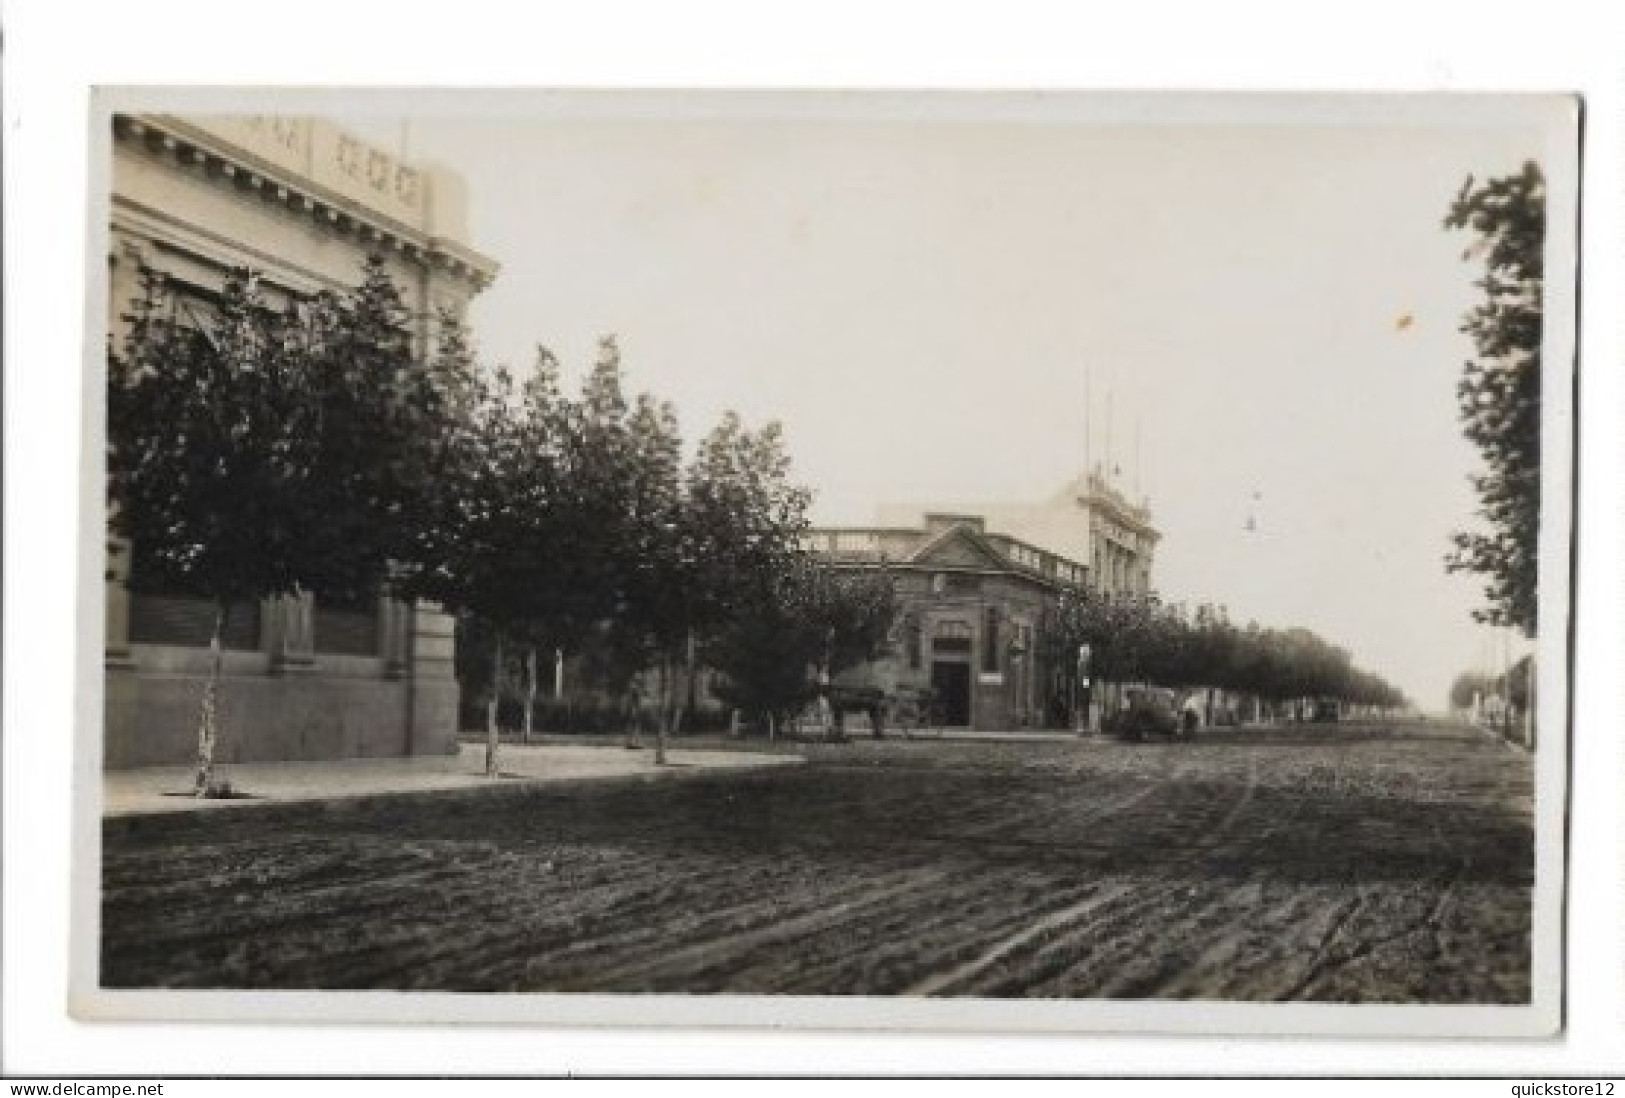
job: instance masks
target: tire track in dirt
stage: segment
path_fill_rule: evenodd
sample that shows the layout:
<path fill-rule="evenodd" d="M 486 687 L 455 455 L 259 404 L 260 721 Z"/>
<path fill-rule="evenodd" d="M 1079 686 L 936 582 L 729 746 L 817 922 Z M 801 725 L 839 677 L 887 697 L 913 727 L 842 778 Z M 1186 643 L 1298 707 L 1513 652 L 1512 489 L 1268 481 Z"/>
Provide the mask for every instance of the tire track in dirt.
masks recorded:
<path fill-rule="evenodd" d="M 1237 899 L 1252 890 L 1262 894 L 1262 883 L 1254 878 L 1240 885 L 1215 885 L 1200 876 L 1168 876 L 1196 870 L 1203 862 L 1249 850 L 1292 828 L 1301 804 L 1268 815 L 1261 831 L 1235 832 L 1237 821 L 1253 804 L 1261 787 L 1255 756 L 1249 762 L 1249 785 L 1226 811 L 1220 822 L 1153 883 L 1138 878 L 1122 902 L 1093 913 L 1094 917 L 1053 937 L 1029 961 L 1027 970 L 1011 973 L 1005 985 L 1009 992 L 1035 997 L 1102 996 L 1157 993 L 1184 980 L 1206 955 L 1225 948 L 1226 938 L 1195 957 L 1183 958 L 1179 951 L 1253 910 Z M 1152 973 L 1131 971 L 1150 957 L 1156 964 Z M 1147 928 L 1154 928 L 1156 950 L 1147 952 Z"/>
<path fill-rule="evenodd" d="M 976 978 L 1027 946 L 1133 892 L 1137 886 L 1130 881 L 1113 886 L 1044 916 L 1024 928 L 995 942 L 972 959 L 948 971 L 930 976 L 905 989 L 901 994 L 921 997 L 939 995 Z M 1235 803 L 1208 837 L 1204 845 L 1210 846 L 1226 833 L 1251 800 L 1257 785 L 1257 753 L 1249 753 L 1249 780 Z M 1136 805 L 1158 792 L 1167 792 L 1175 779 L 1171 776 L 1160 783 L 1147 787 L 1115 806 L 1117 811 Z M 1181 859 L 1187 864 L 1193 859 Z"/>
<path fill-rule="evenodd" d="M 226 965 L 231 957 L 282 949 L 292 954 L 285 967 L 291 975 L 316 961 L 336 972 L 350 972 L 353 956 L 341 944 L 358 935 L 364 941 L 387 940 L 401 923 L 415 928 L 446 926 L 449 933 L 429 936 L 426 944 L 459 942 L 469 922 L 502 913 L 508 893 L 491 887 L 493 876 L 507 879 L 516 891 L 537 873 L 537 855 L 515 855 L 483 842 L 470 851 L 465 844 L 451 844 L 425 866 L 419 857 L 406 872 L 388 872 L 403 865 L 386 842 L 371 842 L 351 854 L 367 871 L 336 886 L 322 876 L 322 886 L 278 890 L 252 899 L 241 911 L 197 905 L 189 918 L 104 920 L 119 929 L 103 938 L 104 973 L 125 974 L 155 960 L 165 965 L 178 944 L 205 969 Z M 623 892 L 638 876 L 618 874 L 603 887 Z M 245 941 L 254 947 L 247 951 L 240 948 Z"/>
<path fill-rule="evenodd" d="M 655 964 L 640 962 L 601 969 L 595 974 L 594 987 L 606 991 L 625 980 L 639 987 L 704 969 L 718 960 L 733 959 L 752 950 L 793 940 L 840 922 L 864 916 L 873 909 L 914 891 L 934 889 L 952 876 L 949 870 L 932 870 L 892 886 L 871 890 L 858 897 L 792 918 L 773 922 L 742 934 L 732 934 L 695 943 L 669 951 Z"/>
<path fill-rule="evenodd" d="M 965 928 L 993 913 L 1000 921 L 995 926 L 1009 926 L 1013 912 L 1025 912 L 1041 901 L 1069 903 L 1097 889 L 1094 883 L 1062 885 L 1050 878 L 1036 879 L 1019 868 L 957 880 L 954 885 L 925 899 L 929 905 L 923 912 L 917 907 L 896 907 L 885 920 L 841 925 L 800 941 L 795 956 L 764 958 L 734 974 L 729 985 L 769 986 L 787 993 L 817 994 L 831 987 L 852 988 L 863 994 L 898 994 L 931 971 L 958 961 L 966 950 Z"/>
<path fill-rule="evenodd" d="M 1069 905 L 1099 891 L 1096 882 L 1074 883 L 1068 859 L 1058 864 L 1032 863 L 1033 852 L 1066 854 L 1078 848 L 1066 838 L 1104 818 L 1116 816 L 1159 790 L 1160 783 L 1135 782 L 1137 786 L 1102 797 L 1082 813 L 1066 814 L 1072 796 L 1046 788 L 1042 802 L 1017 816 L 1014 821 L 995 819 L 994 824 L 924 832 L 908 830 L 905 841 L 946 845 L 964 854 L 968 849 L 996 868 L 956 875 L 953 885 L 931 897 L 926 912 L 901 907 L 880 923 L 842 924 L 799 940 L 794 957 L 761 958 L 733 971 L 726 982 L 729 989 L 769 987 L 776 991 L 816 994 L 831 987 L 860 987 L 864 993 L 902 994 L 936 964 L 953 964 L 979 939 L 1015 933 L 1015 928 L 1029 926 L 1034 904 Z M 958 807 L 971 820 L 1007 795 L 983 791 L 983 799 Z M 976 926 L 976 939 L 966 943 L 966 925 Z"/>
<path fill-rule="evenodd" d="M 516 959 L 523 983 L 530 988 L 595 990 L 607 970 L 596 966 L 606 957 L 613 957 L 618 970 L 657 966 L 673 958 L 672 942 L 696 939 L 712 943 L 732 940 L 823 909 L 829 904 L 861 901 L 888 876 L 877 874 L 817 890 L 804 890 L 792 901 L 777 893 L 729 902 L 741 889 L 737 875 L 719 880 L 716 892 L 725 898 L 721 907 L 713 903 L 681 920 L 664 919 L 659 916 L 671 905 L 657 902 L 646 919 L 630 919 L 620 911 L 594 928 L 591 936 L 579 936 L 561 949 Z M 763 886 L 771 889 L 771 878 Z M 766 870 L 756 876 L 767 877 Z"/>
<path fill-rule="evenodd" d="M 728 881 L 730 875 L 720 867 L 714 871 L 693 873 L 676 883 L 645 873 L 617 873 L 589 884 L 565 885 L 561 882 L 514 882 L 514 895 L 482 910 L 472 902 L 465 908 L 452 897 L 451 907 L 480 913 L 478 920 L 456 920 L 474 924 L 445 926 L 446 933 L 432 936 L 432 946 L 404 959 L 396 955 L 389 965 L 366 971 L 359 963 L 351 965 L 361 986 L 378 986 L 408 977 L 408 985 L 425 985 L 436 966 L 448 968 L 447 984 L 467 987 L 504 982 L 503 969 L 520 970 L 527 958 L 581 941 L 584 935 L 616 934 L 628 923 L 637 926 L 652 921 L 658 910 Z M 489 880 L 469 880 L 463 897 L 471 901 L 492 895 Z"/>
<path fill-rule="evenodd" d="M 1291 828 L 1302 804 L 1289 801 L 1287 809 L 1266 816 L 1261 828 L 1236 831 L 1239 820 L 1254 806 L 1261 784 L 1256 754 L 1248 757 L 1248 783 L 1215 824 L 1205 827 L 1203 812 L 1188 821 L 1186 831 L 1202 827 L 1201 838 L 1189 846 L 1152 881 L 1140 876 L 1125 881 L 1110 901 L 1083 911 L 1086 917 L 1049 935 L 1039 934 L 1038 948 L 1020 965 L 1009 965 L 957 990 L 957 994 L 1022 995 L 1033 997 L 1155 995 L 1187 978 L 1198 958 L 1185 958 L 1180 951 L 1247 916 L 1248 909 L 1237 898 L 1261 888 L 1261 883 L 1216 886 L 1196 872 L 1203 863 L 1254 849 Z M 1147 950 L 1147 931 L 1154 933 L 1154 949 Z"/>
<path fill-rule="evenodd" d="M 1443 880 L 1438 895 L 1420 918 L 1403 923 L 1399 928 L 1376 936 L 1356 938 L 1345 954 L 1335 957 L 1331 956 L 1329 949 L 1317 954 L 1303 974 L 1281 998 L 1289 1000 L 1301 999 L 1309 989 L 1329 975 L 1358 963 L 1389 945 L 1420 933 L 1425 933 L 1436 937 L 1439 924 L 1467 866 L 1466 861 L 1459 861 L 1436 880 Z M 1420 882 L 1412 892 L 1419 895 L 1434 881 Z M 1339 923 L 1339 932 L 1352 921 L 1352 917 Z M 1366 904 L 1362 902 L 1359 909 L 1364 911 Z"/>

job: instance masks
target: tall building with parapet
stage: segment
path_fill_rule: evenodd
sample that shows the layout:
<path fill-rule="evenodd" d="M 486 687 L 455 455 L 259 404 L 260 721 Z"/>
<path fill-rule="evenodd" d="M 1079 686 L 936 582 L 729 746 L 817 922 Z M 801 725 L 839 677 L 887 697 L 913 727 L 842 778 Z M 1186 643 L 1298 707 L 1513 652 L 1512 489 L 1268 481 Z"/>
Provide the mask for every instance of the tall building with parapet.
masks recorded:
<path fill-rule="evenodd" d="M 430 347 L 441 310 L 462 314 L 471 298 L 494 279 L 498 264 L 469 244 L 467 191 L 459 174 L 445 166 L 413 163 L 318 117 L 132 114 L 113 118 L 107 316 L 110 345 L 117 346 L 144 267 L 160 272 L 176 297 L 208 301 L 233 269 L 252 268 L 270 299 L 280 302 L 356 285 L 367 254 L 382 254 L 412 316 L 420 352 Z M 265 600 L 232 613 L 225 639 L 223 701 L 231 733 L 218 745 L 221 762 L 444 754 L 456 747 L 457 699 L 452 620 L 431 606 L 411 606 L 382 595 L 362 605 L 328 605 L 308 594 Z M 188 761 L 194 755 L 198 697 L 206 673 L 213 614 L 203 600 L 144 586 L 132 575 L 129 546 L 111 545 L 105 589 L 105 766 L 116 768 Z"/>

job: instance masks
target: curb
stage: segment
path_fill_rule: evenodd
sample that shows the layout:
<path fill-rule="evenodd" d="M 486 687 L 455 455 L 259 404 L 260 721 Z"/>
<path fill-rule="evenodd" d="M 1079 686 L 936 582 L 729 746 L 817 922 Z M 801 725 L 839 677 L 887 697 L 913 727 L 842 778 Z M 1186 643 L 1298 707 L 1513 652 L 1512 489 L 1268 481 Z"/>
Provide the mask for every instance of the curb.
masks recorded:
<path fill-rule="evenodd" d="M 742 764 L 724 767 L 673 767 L 648 771 L 599 774 L 560 778 L 522 776 L 478 784 L 430 789 L 388 790 L 352 795 L 279 800 L 267 798 L 227 808 L 191 808 L 128 812 L 103 816 L 101 822 L 103 841 L 174 833 L 214 826 L 247 814 L 259 821 L 292 823 L 311 818 L 336 820 L 418 802 L 436 802 L 438 807 L 465 801 L 472 804 L 526 799 L 551 793 L 567 793 L 585 787 L 691 781 L 748 776 L 804 765 L 805 758 L 778 756 L 792 761 Z"/>

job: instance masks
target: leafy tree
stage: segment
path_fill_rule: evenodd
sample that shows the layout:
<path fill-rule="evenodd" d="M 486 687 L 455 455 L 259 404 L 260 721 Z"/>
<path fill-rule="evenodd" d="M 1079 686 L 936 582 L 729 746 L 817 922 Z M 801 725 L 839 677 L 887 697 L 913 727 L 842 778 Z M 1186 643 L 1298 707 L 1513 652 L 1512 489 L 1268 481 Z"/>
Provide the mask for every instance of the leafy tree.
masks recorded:
<path fill-rule="evenodd" d="M 810 671 L 817 667 L 833 677 L 882 653 L 899 609 L 893 577 L 883 571 L 848 571 L 821 564 L 804 553 L 780 573 L 765 597 L 736 610 L 705 647 L 709 664 L 725 677 L 717 693 L 751 715 L 769 715 L 776 720 L 803 706 L 817 691 Z"/>
<path fill-rule="evenodd" d="M 847 571 L 807 561 L 798 564 L 791 574 L 799 579 L 803 592 L 799 601 L 802 614 L 822 646 L 815 662 L 830 679 L 875 658 L 887 649 L 900 609 L 894 578 L 886 571 Z"/>
<path fill-rule="evenodd" d="M 487 708 L 486 775 L 494 778 L 500 774 L 498 709 L 513 646 L 528 638 L 543 615 L 562 538 L 558 483 L 558 386 L 553 362 L 545 355 L 522 386 L 503 368 L 487 379 L 477 375 L 470 380 L 467 418 L 454 425 L 423 525 L 432 567 L 417 572 L 409 581 L 412 593 L 435 599 L 452 611 L 472 617 L 490 640 L 491 692 Z"/>
<path fill-rule="evenodd" d="M 430 462 L 423 441 L 439 434 L 444 407 L 430 396 L 436 387 L 412 352 L 404 311 L 379 262 L 369 259 L 358 290 L 275 309 L 249 271 L 233 271 L 213 305 L 178 303 L 155 271 L 142 271 L 142 293 L 133 304 L 122 348 L 110 355 L 108 385 L 108 483 L 112 532 L 130 540 L 137 584 L 202 596 L 214 604 L 210 670 L 200 704 L 195 793 L 204 797 L 219 791 L 213 772 L 220 727 L 218 708 L 222 637 L 232 605 L 311 590 L 351 598 L 378 592 L 393 557 L 409 550 L 416 506 Z"/>
<path fill-rule="evenodd" d="M 685 531 L 680 435 L 674 406 L 643 394 L 637 400 L 628 422 L 625 523 L 611 551 L 616 600 L 615 627 L 607 642 L 605 665 L 626 687 L 630 722 L 637 722 L 641 704 L 638 671 L 657 665 L 661 678 L 657 710 L 656 762 L 664 764 L 671 653 L 684 642 L 689 619 L 689 559 Z"/>
<path fill-rule="evenodd" d="M 612 336 L 601 340 L 598 358 L 577 399 L 552 398 L 546 402 L 546 432 L 551 436 L 554 458 L 550 470 L 554 556 L 530 593 L 531 618 L 524 631 L 528 685 L 524 729 L 528 738 L 534 719 L 538 652 L 578 650 L 596 625 L 615 613 L 618 604 L 615 571 L 618 547 L 631 538 L 633 479 L 630 408 L 622 390 L 619 351 Z M 547 376 L 556 376 L 556 362 L 543 350 Z"/>
<path fill-rule="evenodd" d="M 1478 184 L 1469 176 L 1443 222 L 1448 229 L 1469 231 L 1478 238 L 1463 259 L 1481 254 L 1486 272 L 1476 283 L 1485 299 L 1467 313 L 1460 329 L 1473 340 L 1477 356 L 1467 362 L 1457 390 L 1464 435 L 1479 449 L 1486 471 L 1472 477 L 1488 532 L 1456 532 L 1446 567 L 1485 576 L 1487 606 L 1473 613 L 1480 622 L 1517 627 L 1531 637 L 1537 626 L 1537 548 L 1540 501 L 1540 429 L 1543 254 L 1546 188 L 1542 171 L 1531 161 L 1518 174 Z"/>
<path fill-rule="evenodd" d="M 643 395 L 634 408 L 623 394 L 619 351 L 613 337 L 603 338 L 596 363 L 575 399 L 563 396 L 558 389 L 558 360 L 539 348 L 536 369 L 524 392 L 525 414 L 505 428 L 518 431 L 535 450 L 529 469 L 511 468 L 512 476 L 530 478 L 531 533 L 549 544 L 545 569 L 515 561 L 512 574 L 523 577 L 524 591 L 513 591 L 502 628 L 469 629 L 469 636 L 482 647 L 469 663 L 490 664 L 500 635 L 516 673 L 510 678 L 525 681 L 524 733 L 527 740 L 534 724 L 539 662 L 557 651 L 578 653 L 591 648 L 590 673 L 626 694 L 635 684 L 634 670 L 647 665 L 648 645 L 637 638 L 637 622 L 611 630 L 605 627 L 626 610 L 631 591 L 669 592 L 671 576 L 662 572 L 651 533 L 674 525 L 678 442 L 672 413 Z M 657 482 L 664 475 L 666 507 L 650 506 L 662 494 Z M 445 525 L 451 541 L 461 536 L 456 522 Z M 492 571 L 501 565 L 495 554 L 482 567 Z M 483 671 L 469 679 L 489 680 Z"/>
<path fill-rule="evenodd" d="M 722 675 L 716 691 L 721 698 L 750 716 L 765 715 L 777 722 L 812 699 L 817 690 L 812 670 L 822 660 L 825 647 L 824 635 L 807 617 L 813 587 L 804 575 L 794 572 L 781 575 L 773 589 L 752 605 L 737 612 L 705 646 L 709 664 Z"/>
<path fill-rule="evenodd" d="M 671 407 L 643 400 L 634 416 L 634 499 L 638 512 L 623 571 L 623 617 L 654 654 L 658 677 L 656 762 L 665 762 L 667 738 L 679 714 L 677 683 L 680 669 L 686 668 L 691 698 L 698 648 L 737 615 L 768 598 L 798 552 L 807 521 L 808 492 L 789 480 L 789 462 L 779 425 L 773 422 L 753 433 L 730 411 L 704 440 L 686 470 L 678 471 L 679 443 Z"/>

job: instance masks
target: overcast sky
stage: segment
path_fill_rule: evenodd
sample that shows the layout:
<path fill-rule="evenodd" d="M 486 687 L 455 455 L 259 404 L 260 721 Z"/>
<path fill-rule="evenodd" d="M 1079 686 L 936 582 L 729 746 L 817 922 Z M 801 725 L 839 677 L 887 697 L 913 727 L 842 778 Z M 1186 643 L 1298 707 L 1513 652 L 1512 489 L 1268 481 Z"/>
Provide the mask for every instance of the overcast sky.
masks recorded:
<path fill-rule="evenodd" d="M 1442 571 L 1450 532 L 1471 521 L 1474 453 L 1458 431 L 1454 388 L 1471 346 L 1457 328 L 1477 272 L 1440 221 L 1465 176 L 1507 174 L 1542 151 L 1538 130 L 1488 125 L 1085 124 L 1056 121 L 509 118 L 414 119 L 405 137 L 411 158 L 445 160 L 468 180 L 472 240 L 503 267 L 471 314 L 484 358 L 524 365 L 544 341 L 575 375 L 587 369 L 600 334 L 617 334 L 631 385 L 674 399 L 691 438 L 733 407 L 753 422 L 782 420 L 799 477 L 817 492 L 817 522 L 868 524 L 883 501 L 1046 498 L 1085 465 L 1085 447 L 1121 468 L 1123 488 L 1148 496 L 1163 537 L 1152 580 L 1172 600 L 1224 602 L 1236 620 L 1311 627 L 1434 708 L 1457 672 L 1500 660 L 1502 640 L 1470 622 L 1480 583 Z M 398 121 L 348 118 L 346 123 L 396 147 L 403 138 Z"/>

